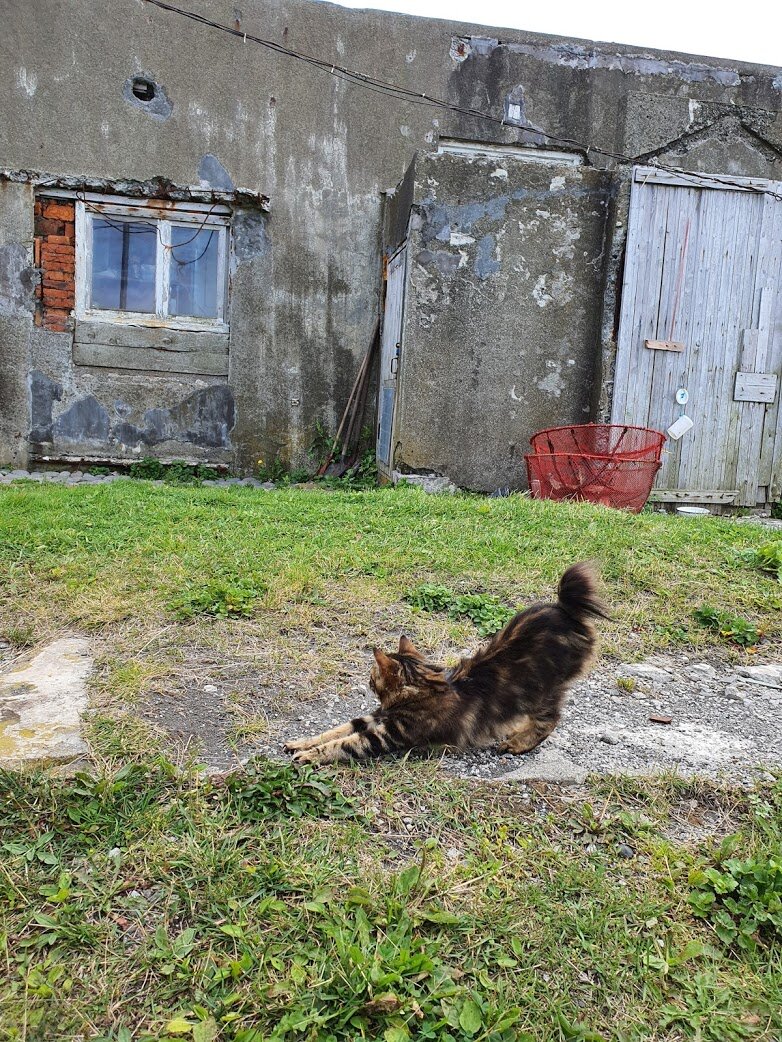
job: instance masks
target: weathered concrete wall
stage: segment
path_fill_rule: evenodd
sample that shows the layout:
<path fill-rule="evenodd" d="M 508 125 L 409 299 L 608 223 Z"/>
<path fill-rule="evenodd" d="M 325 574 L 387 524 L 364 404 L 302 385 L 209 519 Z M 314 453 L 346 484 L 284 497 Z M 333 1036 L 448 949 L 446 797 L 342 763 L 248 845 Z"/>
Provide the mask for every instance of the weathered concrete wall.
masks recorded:
<path fill-rule="evenodd" d="M 35 273 L 32 251 L 33 229 L 33 196 L 30 186 L 0 182 L 0 461 L 19 467 L 26 467 L 28 451 L 29 411 L 27 384 L 29 364 L 29 341 L 33 326 Z"/>
<path fill-rule="evenodd" d="M 469 488 L 487 490 L 500 486 L 525 487 L 524 457 L 532 433 L 541 427 L 589 420 L 600 316 L 595 306 L 603 284 L 605 222 L 610 180 L 605 173 L 582 166 L 535 163 L 504 157 L 468 160 L 448 155 L 418 158 L 409 250 L 410 271 L 393 458 L 396 467 L 434 470 Z"/>
<path fill-rule="evenodd" d="M 248 230 L 246 259 L 236 269 L 232 290 L 229 376 L 199 384 L 200 376 L 88 369 L 35 333 L 26 317 L 12 319 L 13 332 L 1 345 L 5 377 L 0 457 L 18 459 L 21 410 L 16 362 L 31 352 L 35 369 L 63 388 L 52 409 L 55 418 L 91 394 L 109 414 L 89 427 L 89 451 L 99 451 L 94 433 L 126 422 L 147 432 L 157 430 L 158 414 L 145 419 L 147 410 L 189 410 L 191 396 L 213 387 L 229 387 L 236 412 L 229 445 L 209 446 L 174 439 L 139 448 L 178 456 L 213 455 L 244 467 L 275 454 L 301 459 L 316 420 L 334 428 L 376 319 L 380 284 L 381 191 L 398 184 L 415 151 L 435 145 L 438 136 L 590 148 L 588 163 L 614 169 L 618 163 L 595 148 L 646 159 L 670 155 L 679 166 L 775 176 L 782 137 L 780 70 L 609 45 L 593 45 L 530 34 L 291 0 L 192 0 L 187 7 L 219 22 L 357 70 L 463 106 L 475 106 L 507 122 L 502 125 L 373 93 L 286 56 L 254 46 L 135 0 L 107 0 L 96 19 L 92 5 L 65 0 L 2 4 L 3 32 L 0 42 L 0 165 L 8 169 L 116 181 L 160 177 L 179 185 L 241 186 L 270 196 L 272 211 L 262 229 Z M 128 86 L 135 75 L 146 76 L 160 87 L 154 104 L 139 103 Z M 605 396 L 610 392 L 613 326 L 607 316 L 602 335 Z M 620 261 L 623 229 L 607 242 L 607 257 Z M 0 271 L 0 300 L 17 299 L 13 285 Z M 175 430 L 190 430 L 187 418 Z"/>

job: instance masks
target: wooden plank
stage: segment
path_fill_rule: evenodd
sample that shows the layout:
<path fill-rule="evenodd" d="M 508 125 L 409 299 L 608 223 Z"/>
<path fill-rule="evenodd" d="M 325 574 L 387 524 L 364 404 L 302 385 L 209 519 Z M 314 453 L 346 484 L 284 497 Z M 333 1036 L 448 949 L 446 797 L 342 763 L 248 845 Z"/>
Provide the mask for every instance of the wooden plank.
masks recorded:
<path fill-rule="evenodd" d="M 641 209 L 643 190 L 632 184 L 628 212 L 628 230 L 625 248 L 624 276 L 620 302 L 620 315 L 612 394 L 612 423 L 632 423 L 628 410 L 628 396 L 631 361 L 635 304 L 638 293 L 638 270 L 643 257 L 640 238 L 636 230 L 641 224 Z"/>
<path fill-rule="evenodd" d="M 665 249 L 663 260 L 664 269 L 659 299 L 656 303 L 658 336 L 669 342 L 683 341 L 688 329 L 688 292 L 690 281 L 692 236 L 699 192 L 689 189 L 659 188 L 669 199 Z M 681 352 L 655 351 L 652 358 L 652 376 L 648 417 L 648 425 L 665 431 L 679 418 L 680 408 L 675 401 L 675 389 L 683 384 L 688 359 Z M 681 450 L 677 438 L 668 442 L 655 482 L 656 487 L 678 486 L 678 474 Z"/>
<path fill-rule="evenodd" d="M 635 298 L 627 378 L 628 385 L 626 402 L 627 422 L 645 426 L 657 426 L 650 414 L 655 353 L 643 350 L 643 342 L 647 339 L 660 339 L 659 306 L 665 274 L 664 256 L 669 235 L 668 226 L 672 192 L 664 188 L 639 186 L 642 201 L 633 235 L 644 261 L 637 269 L 638 284 L 633 288 Z"/>
<path fill-rule="evenodd" d="M 691 247 L 695 282 L 690 330 L 682 384 L 689 392 L 688 413 L 695 423 L 695 432 L 680 441 L 678 470 L 675 485 L 682 488 L 719 487 L 719 481 L 712 473 L 701 474 L 701 451 L 707 440 L 706 430 L 712 414 L 707 404 L 715 399 L 711 387 L 712 353 L 715 345 L 712 327 L 716 319 L 715 304 L 724 267 L 717 259 L 714 245 L 724 235 L 730 236 L 731 221 L 726 220 L 725 210 L 730 204 L 730 197 L 714 193 L 698 192 L 696 211 L 697 220 L 690 234 L 695 237 Z"/>
<path fill-rule="evenodd" d="M 753 323 L 758 335 L 743 345 L 742 361 L 752 362 L 752 366 L 747 366 L 748 372 L 765 373 L 771 333 L 772 305 L 775 293 L 772 280 L 778 270 L 777 249 L 774 232 L 778 201 L 767 195 L 763 201 L 758 244 L 758 258 L 753 315 L 757 317 Z M 736 480 L 740 491 L 739 504 L 749 506 L 756 505 L 758 486 L 764 483 L 760 480 L 760 464 L 763 430 L 766 421 L 764 399 L 758 400 L 760 389 L 751 385 L 743 395 L 740 390 L 745 381 L 737 376 L 734 386 L 734 397 L 741 415 L 737 457 Z M 766 386 L 762 390 L 767 393 L 772 389 Z M 755 356 L 750 360 L 750 351 Z"/>
<path fill-rule="evenodd" d="M 634 172 L 634 181 L 643 184 L 656 184 L 670 186 L 707 188 L 745 192 L 768 192 L 774 194 L 782 194 L 782 182 L 776 182 L 768 179 L 739 176 L 668 171 L 655 167 L 635 167 Z"/>
<path fill-rule="evenodd" d="M 650 494 L 649 501 L 661 503 L 676 503 L 674 502 L 725 504 L 733 503 L 738 495 L 738 490 L 712 490 L 655 489 Z"/>
<path fill-rule="evenodd" d="M 221 376 L 228 376 L 228 355 L 196 351 L 188 353 L 175 351 L 169 352 L 156 349 L 138 348 L 121 348 L 111 345 L 75 343 L 73 347 L 73 364 L 104 368 Z"/>
<path fill-rule="evenodd" d="M 782 396 L 777 395 L 776 401 L 764 408 L 764 421 L 758 472 L 759 492 L 765 487 L 764 502 L 775 502 L 782 498 L 782 407 L 779 402 Z M 766 371 L 779 373 L 782 369 L 782 273 L 782 203 L 778 202 L 772 212 L 771 240 L 773 244 L 768 283 L 772 290 L 769 323 L 770 330 L 766 363 Z"/>
<path fill-rule="evenodd" d="M 744 372 L 739 371 L 736 375 L 733 400 L 752 403 L 771 403 L 775 400 L 778 378 L 776 373 L 767 373 Z"/>
<path fill-rule="evenodd" d="M 676 352 L 683 352 L 685 349 L 685 344 L 674 340 L 647 340 L 644 341 L 645 347 L 649 349 Z"/>
<path fill-rule="evenodd" d="M 166 351 L 180 351 L 191 352 L 195 350 L 215 354 L 229 354 L 229 333 L 221 333 L 174 329 L 163 326 L 118 325 L 112 322 L 104 322 L 92 320 L 76 320 L 74 339 L 76 343 L 109 345 L 117 347 L 146 348 L 159 348 Z"/>

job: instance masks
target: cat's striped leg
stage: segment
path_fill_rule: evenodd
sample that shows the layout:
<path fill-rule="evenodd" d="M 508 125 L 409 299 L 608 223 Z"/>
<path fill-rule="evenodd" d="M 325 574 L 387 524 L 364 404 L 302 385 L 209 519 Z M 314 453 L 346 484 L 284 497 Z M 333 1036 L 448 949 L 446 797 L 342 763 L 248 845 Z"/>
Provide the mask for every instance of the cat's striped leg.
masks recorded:
<path fill-rule="evenodd" d="M 339 726 L 317 736 L 290 741 L 284 744 L 284 748 L 286 752 L 294 752 L 309 749 L 321 745 L 350 734 L 354 733 L 354 721 Z"/>
<path fill-rule="evenodd" d="M 294 755 L 294 761 L 298 763 L 326 763 L 343 762 L 380 756 L 397 748 L 398 744 L 389 737 L 384 723 L 376 721 L 373 717 L 357 718 L 351 722 L 352 733 L 338 737 L 313 747 L 297 751 Z"/>
<path fill-rule="evenodd" d="M 533 750 L 555 729 L 558 719 L 538 719 L 526 714 L 513 721 L 506 739 L 498 748 L 499 753 L 510 753 L 518 755 Z"/>

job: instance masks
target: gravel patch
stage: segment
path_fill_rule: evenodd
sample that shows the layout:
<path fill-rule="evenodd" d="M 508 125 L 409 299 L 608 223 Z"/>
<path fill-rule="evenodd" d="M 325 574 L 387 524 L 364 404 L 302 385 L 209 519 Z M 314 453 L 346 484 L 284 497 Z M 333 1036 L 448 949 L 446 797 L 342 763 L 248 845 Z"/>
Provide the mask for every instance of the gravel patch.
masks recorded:
<path fill-rule="evenodd" d="M 460 754 L 436 753 L 442 771 L 459 777 L 527 782 L 537 780 L 579 784 L 589 775 L 653 775 L 666 772 L 751 784 L 759 775 L 782 768 L 782 664 L 734 665 L 700 656 L 679 653 L 654 656 L 638 664 L 601 663 L 574 688 L 559 727 L 537 750 L 521 756 L 499 755 L 495 749 L 475 750 Z M 365 684 L 355 684 L 342 694 L 333 690 L 306 702 L 275 699 L 255 691 L 250 710 L 268 719 L 268 730 L 250 743 L 228 741 L 236 716 L 226 699 L 228 689 L 235 690 L 237 677 L 228 686 L 217 679 L 174 699 L 157 697 L 145 706 L 144 717 L 170 732 L 177 741 L 200 747 L 208 767 L 221 770 L 259 754 L 284 761 L 283 741 L 314 734 L 373 710 L 377 704 Z"/>

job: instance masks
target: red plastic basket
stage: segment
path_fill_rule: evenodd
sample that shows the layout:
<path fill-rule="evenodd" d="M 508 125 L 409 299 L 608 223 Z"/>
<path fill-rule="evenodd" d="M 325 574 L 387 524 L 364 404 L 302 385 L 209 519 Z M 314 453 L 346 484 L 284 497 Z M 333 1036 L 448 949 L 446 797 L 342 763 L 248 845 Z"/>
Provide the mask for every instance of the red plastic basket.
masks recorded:
<path fill-rule="evenodd" d="M 574 453 L 538 453 L 525 456 L 530 490 L 533 497 L 557 500 L 581 500 L 638 513 L 642 510 L 650 494 L 655 476 L 661 465 L 659 460 L 629 459 L 613 456 L 602 456 Z"/>
<path fill-rule="evenodd" d="M 530 438 L 533 454 L 555 454 L 559 453 L 604 456 L 627 460 L 659 460 L 666 436 L 660 432 L 650 428 L 625 425 L 596 423 L 543 429 Z"/>

